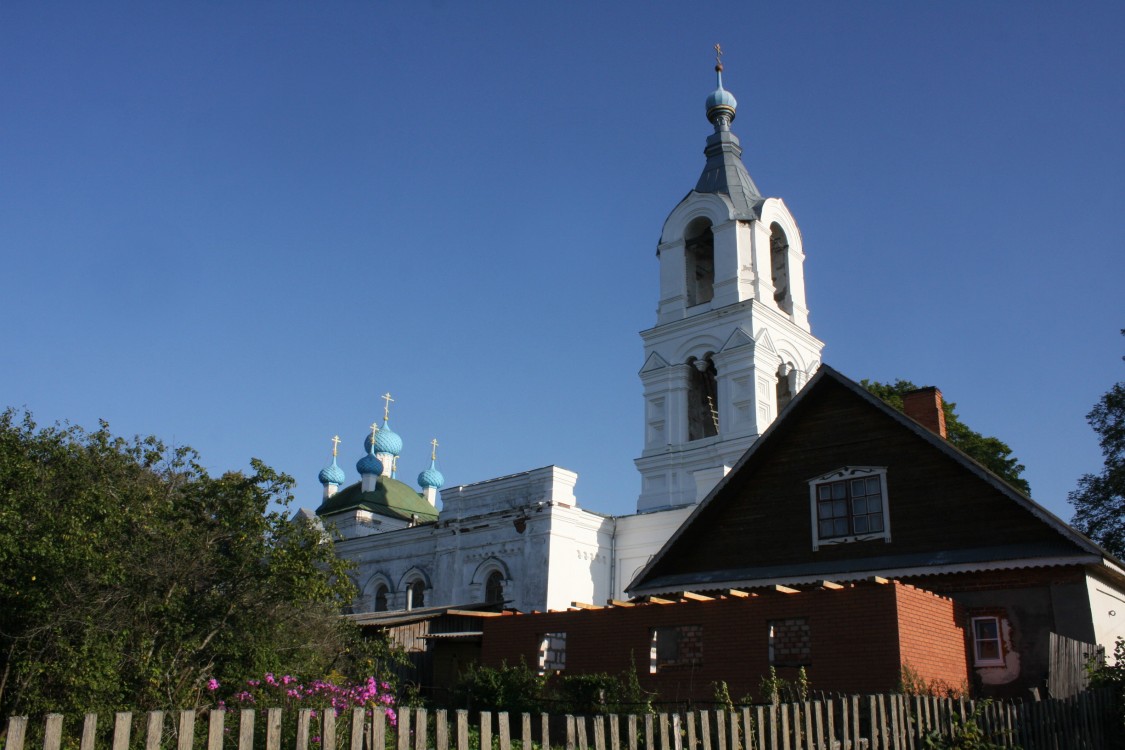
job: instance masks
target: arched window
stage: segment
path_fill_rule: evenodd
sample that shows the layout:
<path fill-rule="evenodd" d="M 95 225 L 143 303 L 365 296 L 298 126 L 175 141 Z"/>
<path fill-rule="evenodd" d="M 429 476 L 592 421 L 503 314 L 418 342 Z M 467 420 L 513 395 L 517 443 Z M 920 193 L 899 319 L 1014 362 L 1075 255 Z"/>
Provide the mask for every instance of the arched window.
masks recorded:
<path fill-rule="evenodd" d="M 789 363 L 782 363 L 779 367 L 777 374 L 776 391 L 777 409 L 778 413 L 790 402 L 795 394 L 795 368 Z"/>
<path fill-rule="evenodd" d="M 423 607 L 425 603 L 424 592 L 425 594 L 425 582 L 419 579 L 410 584 L 407 592 L 408 596 L 407 609 L 415 609 Z"/>
<path fill-rule="evenodd" d="M 389 588 L 384 584 L 379 584 L 376 590 L 374 600 L 374 611 L 379 612 L 383 612 L 388 611 L 389 606 L 388 601 Z"/>
<path fill-rule="evenodd" d="M 709 354 L 702 358 L 693 358 L 688 361 L 690 366 L 688 401 L 688 441 L 717 435 L 719 431 L 719 414 L 718 410 L 716 368 Z"/>
<path fill-rule="evenodd" d="M 686 305 L 691 306 L 707 303 L 712 300 L 714 292 L 715 269 L 713 232 L 709 221 L 702 219 L 692 223 L 685 236 L 686 282 Z"/>
<path fill-rule="evenodd" d="M 486 581 L 485 588 L 485 602 L 491 604 L 504 604 L 503 579 L 503 574 L 499 571 L 493 571 L 489 575 Z"/>
<path fill-rule="evenodd" d="M 773 223 L 771 227 L 771 265 L 772 281 L 774 288 L 774 301 L 780 309 L 791 315 L 792 311 L 792 298 L 790 293 L 789 264 L 789 242 L 785 233 L 779 224 Z"/>

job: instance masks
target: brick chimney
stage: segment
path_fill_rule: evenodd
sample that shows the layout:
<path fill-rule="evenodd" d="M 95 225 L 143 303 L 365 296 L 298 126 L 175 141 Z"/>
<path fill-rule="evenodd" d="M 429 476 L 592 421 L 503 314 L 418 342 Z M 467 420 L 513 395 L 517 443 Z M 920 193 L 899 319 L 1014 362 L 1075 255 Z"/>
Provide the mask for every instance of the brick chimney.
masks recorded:
<path fill-rule="evenodd" d="M 903 409 L 905 414 L 944 439 L 947 437 L 942 394 L 936 387 L 929 386 L 903 394 Z"/>

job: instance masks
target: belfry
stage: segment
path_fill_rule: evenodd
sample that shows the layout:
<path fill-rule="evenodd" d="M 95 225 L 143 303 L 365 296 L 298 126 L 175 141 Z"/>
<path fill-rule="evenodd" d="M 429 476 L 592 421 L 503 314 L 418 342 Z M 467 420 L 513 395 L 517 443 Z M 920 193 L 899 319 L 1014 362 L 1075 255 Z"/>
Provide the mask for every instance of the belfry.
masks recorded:
<path fill-rule="evenodd" d="M 734 96 L 723 87 L 721 60 L 716 62 L 717 87 L 706 99 L 706 116 L 714 128 L 703 149 L 707 160 L 698 182 L 666 219 L 657 249 L 660 284 L 656 326 L 641 333 L 644 344 L 644 363 L 640 373 L 644 391 L 644 449 L 635 463 L 643 478 L 638 513 L 697 503 L 718 482 L 818 368 L 823 344 L 810 332 L 803 274 L 804 251 L 796 222 L 781 198 L 763 198 L 744 166 L 740 141 L 730 129 L 738 106 Z"/>

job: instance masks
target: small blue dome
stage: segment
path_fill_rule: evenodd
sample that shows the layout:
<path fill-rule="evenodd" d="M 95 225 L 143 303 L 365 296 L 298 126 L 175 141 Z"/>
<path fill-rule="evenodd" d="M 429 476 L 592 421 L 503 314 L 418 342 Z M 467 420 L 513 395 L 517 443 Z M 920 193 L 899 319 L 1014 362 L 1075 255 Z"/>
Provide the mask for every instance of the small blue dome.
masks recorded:
<path fill-rule="evenodd" d="M 716 108 L 728 109 L 733 113 L 737 107 L 737 102 L 734 96 L 729 92 L 722 88 L 721 83 L 720 86 L 707 97 L 706 105 L 708 116 Z"/>
<path fill-rule="evenodd" d="M 396 457 L 400 455 L 403 447 L 403 441 L 401 437 L 390 428 L 386 420 L 383 425 L 376 434 L 374 442 L 374 447 L 375 453 L 385 453 Z"/>
<path fill-rule="evenodd" d="M 319 481 L 323 485 L 333 484 L 340 485 L 344 483 L 345 477 L 343 470 L 338 465 L 334 456 L 333 461 L 331 465 L 321 470 L 318 476 Z"/>
<path fill-rule="evenodd" d="M 356 466 L 357 470 L 360 475 L 381 475 L 383 471 L 383 464 L 373 453 L 369 452 L 359 460 Z"/>
<path fill-rule="evenodd" d="M 708 120 L 714 122 L 715 116 L 723 112 L 728 113 L 730 122 L 734 119 L 737 106 L 737 102 L 733 94 L 723 88 L 722 81 L 722 65 L 716 65 L 717 87 L 706 99 L 706 112 Z"/>
<path fill-rule="evenodd" d="M 440 471 L 436 469 L 433 461 L 430 467 L 419 474 L 418 479 L 418 484 L 423 488 L 429 488 L 440 489 L 444 484 L 444 478 Z"/>

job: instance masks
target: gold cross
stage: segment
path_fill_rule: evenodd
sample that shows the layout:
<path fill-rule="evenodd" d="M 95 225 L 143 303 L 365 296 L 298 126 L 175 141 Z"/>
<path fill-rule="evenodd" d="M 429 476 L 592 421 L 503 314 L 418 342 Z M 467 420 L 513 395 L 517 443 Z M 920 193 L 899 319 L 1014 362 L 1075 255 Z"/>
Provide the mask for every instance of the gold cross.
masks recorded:
<path fill-rule="evenodd" d="M 438 445 L 438 440 L 437 442 L 436 438 L 431 441 L 432 449 L 431 459 L 432 461 L 436 460 L 436 449 Z"/>
<path fill-rule="evenodd" d="M 332 438 L 333 450 L 332 454 L 334 458 L 337 456 L 338 446 L 341 441 L 338 435 L 337 435 Z"/>
<path fill-rule="evenodd" d="M 371 426 L 372 430 L 372 445 L 374 449 L 375 436 L 379 428 L 377 422 L 373 422 Z"/>
<path fill-rule="evenodd" d="M 721 59 L 722 54 L 721 45 L 717 43 L 714 47 L 716 54 L 716 64 L 719 66 L 722 66 Z"/>
<path fill-rule="evenodd" d="M 381 396 L 385 402 L 384 421 L 388 421 L 389 417 L 389 404 L 394 401 L 389 392 Z"/>

